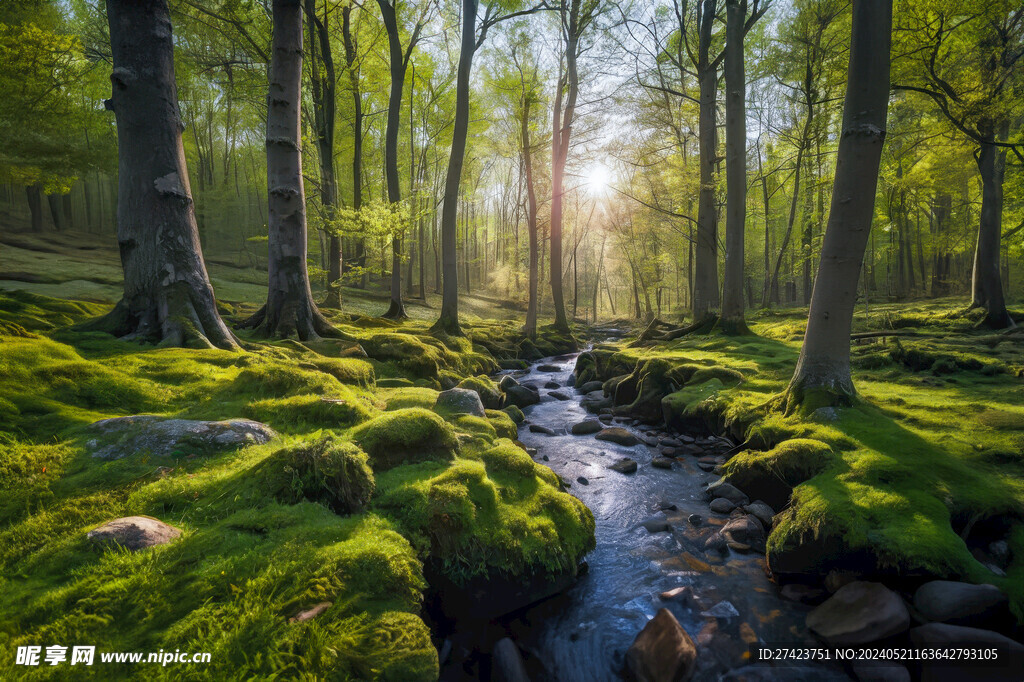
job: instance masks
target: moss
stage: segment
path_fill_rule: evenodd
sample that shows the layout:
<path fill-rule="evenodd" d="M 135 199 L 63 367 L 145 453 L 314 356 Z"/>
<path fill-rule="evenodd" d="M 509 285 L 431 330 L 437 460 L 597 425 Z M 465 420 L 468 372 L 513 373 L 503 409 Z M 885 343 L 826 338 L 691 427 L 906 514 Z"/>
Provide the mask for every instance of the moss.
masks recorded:
<path fill-rule="evenodd" d="M 270 398 L 251 402 L 242 407 L 241 414 L 245 417 L 266 423 L 276 429 L 285 432 L 294 432 L 316 428 L 331 428 L 338 429 L 350 427 L 372 418 L 377 412 L 380 406 L 374 398 L 346 387 L 338 387 L 332 396 L 306 395 L 299 395 L 283 398 Z"/>
<path fill-rule="evenodd" d="M 375 470 L 387 469 L 402 464 L 413 463 L 431 459 L 451 461 L 459 447 L 453 428 L 438 415 L 422 408 L 406 408 L 385 413 L 358 427 L 352 433 L 353 439 L 369 454 Z"/>
<path fill-rule="evenodd" d="M 343 442 L 337 436 L 327 435 L 314 436 L 309 439 L 281 449 L 266 459 L 253 471 L 253 475 L 266 481 L 276 499 L 287 504 L 294 504 L 304 499 L 322 503 L 339 514 L 351 514 L 364 508 L 374 492 L 375 482 L 366 454 L 350 443 Z"/>
<path fill-rule="evenodd" d="M 518 433 L 518 428 L 516 423 L 510 413 L 500 410 L 486 410 L 486 416 L 492 427 L 496 430 L 498 437 L 516 440 Z"/>
<path fill-rule="evenodd" d="M 737 370 L 727 367 L 710 367 L 699 369 L 693 372 L 687 380 L 687 385 L 698 385 L 713 379 L 718 380 L 724 386 L 731 387 L 743 382 L 744 378 L 743 374 Z"/>
<path fill-rule="evenodd" d="M 349 384 L 367 388 L 374 386 L 375 382 L 375 373 L 372 365 L 367 361 L 351 358 L 316 358 L 310 364 L 318 370 L 332 376 L 343 384 Z"/>
<path fill-rule="evenodd" d="M 314 369 L 303 369 L 288 362 L 256 362 L 243 369 L 237 376 L 232 387 L 234 394 L 267 397 L 286 397 L 300 394 L 321 395 L 329 395 L 340 390 L 342 385 L 334 376 Z"/>
<path fill-rule="evenodd" d="M 413 407 L 419 407 L 425 409 L 431 409 L 437 401 L 438 391 L 430 388 L 416 387 L 407 387 L 391 390 L 384 394 L 387 411 Z"/>
<path fill-rule="evenodd" d="M 476 376 L 464 379 L 458 383 L 456 387 L 471 390 L 478 394 L 485 408 L 495 410 L 501 407 L 502 398 L 502 394 L 495 382 L 488 377 L 484 376 Z"/>
<path fill-rule="evenodd" d="M 836 461 L 832 447 L 820 441 L 800 438 L 785 441 L 768 451 L 747 450 L 732 457 L 725 465 L 726 479 L 755 499 L 762 499 L 775 509 L 781 509 L 787 502 L 794 487 L 812 478 L 831 466 Z"/>
<path fill-rule="evenodd" d="M 515 405 L 509 405 L 501 409 L 512 419 L 515 424 L 522 424 L 525 420 L 525 415 L 519 407 Z"/>
<path fill-rule="evenodd" d="M 486 450 L 480 455 L 489 473 L 492 477 L 504 475 L 523 478 L 533 478 L 537 473 L 537 466 L 526 452 L 521 448 L 513 443 L 511 439 L 503 439 L 494 446 Z"/>

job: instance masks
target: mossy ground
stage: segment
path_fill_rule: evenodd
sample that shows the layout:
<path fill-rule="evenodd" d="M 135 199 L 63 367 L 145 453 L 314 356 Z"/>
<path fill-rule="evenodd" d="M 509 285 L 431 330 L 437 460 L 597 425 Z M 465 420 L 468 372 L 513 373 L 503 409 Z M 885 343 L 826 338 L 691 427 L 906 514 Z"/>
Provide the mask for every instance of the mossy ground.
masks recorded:
<path fill-rule="evenodd" d="M 490 573 L 526 575 L 571 569 L 593 545 L 593 518 L 583 505 L 560 489 L 558 478 L 507 439 L 516 433 L 506 413 L 490 411 L 485 419 L 432 413 L 442 371 L 462 379 L 488 373 L 498 366 L 491 348 L 518 355 L 515 323 L 469 321 L 469 338 L 437 339 L 417 320 L 398 328 L 336 313 L 332 319 L 366 348 L 370 358 L 351 357 L 351 342 L 275 342 L 240 352 L 146 347 L 68 326 L 106 311 L 107 305 L 53 299 L 34 293 L 0 291 L 0 650 L 0 677 L 8 679 L 17 645 L 92 644 L 100 651 L 205 651 L 213 655 L 205 666 L 46 666 L 18 671 L 34 678 L 135 677 L 217 679 L 283 678 L 424 680 L 437 678 L 437 655 L 421 615 L 425 562 L 438 567 L 455 582 Z M 200 419 L 253 418 L 266 422 L 281 435 L 271 443 L 214 454 L 183 451 L 165 459 L 140 454 L 105 462 L 88 456 L 83 427 L 100 418 L 148 412 Z M 173 544 L 136 553 L 95 549 L 84 534 L 100 523 L 126 515 L 152 515 L 184 530 Z M 325 600 L 334 605 L 310 622 L 288 623 L 295 613 Z M 417 386 L 380 388 L 378 379 L 417 376 Z"/>
<path fill-rule="evenodd" d="M 616 353 L 605 351 L 599 362 L 628 369 L 642 359 L 662 358 L 675 364 L 684 384 L 663 401 L 667 414 L 681 425 L 701 425 L 748 442 L 751 449 L 731 459 L 725 470 L 737 482 L 766 472 L 796 485 L 790 501 L 777 520 L 768 542 L 768 562 L 803 542 L 826 547 L 831 539 L 847 553 L 869 555 L 879 571 L 902 575 L 931 574 L 997 584 L 1009 593 L 1019 616 L 1024 605 L 1024 338 L 976 330 L 974 318 L 962 315 L 964 300 L 915 303 L 910 313 L 901 305 L 874 306 L 868 319 L 858 310 L 854 331 L 900 329 L 917 335 L 865 341 L 852 347 L 853 377 L 860 396 L 852 407 L 840 409 L 836 421 L 799 414 L 784 416 L 777 403 L 792 375 L 806 321 L 802 311 L 762 312 L 749 316 L 754 336 L 697 336 L 646 347 L 619 346 Z M 982 538 L 1007 538 L 1012 558 L 1004 578 L 986 568 L 970 551 Z"/>

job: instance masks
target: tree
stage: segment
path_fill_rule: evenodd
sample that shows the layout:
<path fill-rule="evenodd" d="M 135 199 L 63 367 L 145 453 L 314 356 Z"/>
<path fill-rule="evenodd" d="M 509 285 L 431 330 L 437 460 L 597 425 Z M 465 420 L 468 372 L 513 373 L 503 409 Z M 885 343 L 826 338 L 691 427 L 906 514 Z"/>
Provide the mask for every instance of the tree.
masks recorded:
<path fill-rule="evenodd" d="M 767 9 L 767 3 L 759 7 L 759 0 L 752 0 L 751 13 L 747 18 L 747 0 L 726 0 L 727 19 L 724 64 L 725 77 L 727 206 L 726 215 L 726 245 L 721 326 L 726 333 L 744 333 L 748 332 L 744 319 L 744 250 L 746 211 L 746 82 L 744 64 L 744 36 Z"/>
<path fill-rule="evenodd" d="M 1002 236 L 1003 188 L 1007 151 L 1012 148 L 1024 162 L 1020 147 L 1009 143 L 1012 127 L 1019 124 L 1019 93 L 1024 84 L 1020 62 L 1024 56 L 1024 10 L 1018 3 L 1001 1 L 951 2 L 947 0 L 938 0 L 921 6 L 909 6 L 900 12 L 901 51 L 908 56 L 899 61 L 898 89 L 920 93 L 931 99 L 948 122 L 977 146 L 975 158 L 983 183 L 981 212 L 973 264 L 971 308 L 984 308 L 984 324 L 994 328 L 1014 327 L 1014 323 L 1006 310 L 999 262 Z"/>
<path fill-rule="evenodd" d="M 724 56 L 724 51 L 712 58 L 711 54 L 716 7 L 716 0 L 703 0 L 698 5 L 697 23 L 699 32 L 696 63 L 699 88 L 699 156 L 700 186 L 699 190 L 692 310 L 695 322 L 708 318 L 719 305 L 719 287 L 717 270 L 718 256 L 718 246 L 715 171 L 717 140 L 716 114 L 717 70 Z"/>
<path fill-rule="evenodd" d="M 787 392 L 787 411 L 850 403 L 855 393 L 850 368 L 850 333 L 859 277 L 870 231 L 888 111 L 892 9 L 892 0 L 858 0 L 853 7 L 849 64 L 841 134 L 830 212 L 811 300 L 806 331 L 798 362 Z"/>
<path fill-rule="evenodd" d="M 421 31 L 426 20 L 425 12 L 420 14 L 407 46 L 403 49 L 400 36 L 396 9 L 397 1 L 377 0 L 389 42 L 390 88 L 385 145 L 385 169 L 389 202 L 396 203 L 401 202 L 401 193 L 398 164 L 398 137 L 401 124 L 400 118 L 406 71 L 413 51 L 419 40 Z M 393 319 L 407 319 L 407 315 L 402 297 L 401 286 L 402 235 L 400 231 L 392 237 L 392 263 L 390 305 L 383 317 Z"/>
<path fill-rule="evenodd" d="M 259 335 L 267 337 L 285 337 L 295 334 L 302 340 L 315 339 L 322 335 L 336 336 L 337 332 L 321 314 L 312 298 L 307 267 L 307 228 L 302 168 L 300 118 L 303 34 L 302 0 L 273 0 L 273 33 L 267 101 L 266 155 L 267 161 L 269 279 L 267 303 L 240 326 L 255 329 Z"/>
<path fill-rule="evenodd" d="M 142 3 L 125 0 L 108 0 L 107 8 L 113 64 L 112 95 L 107 106 L 114 111 L 117 124 L 119 169 L 117 230 L 124 277 L 124 294 L 110 313 L 87 327 L 108 331 L 116 336 L 177 346 L 237 348 L 236 340 L 219 316 L 200 247 L 181 134 L 181 119 L 176 92 L 170 14 L 165 0 Z"/>

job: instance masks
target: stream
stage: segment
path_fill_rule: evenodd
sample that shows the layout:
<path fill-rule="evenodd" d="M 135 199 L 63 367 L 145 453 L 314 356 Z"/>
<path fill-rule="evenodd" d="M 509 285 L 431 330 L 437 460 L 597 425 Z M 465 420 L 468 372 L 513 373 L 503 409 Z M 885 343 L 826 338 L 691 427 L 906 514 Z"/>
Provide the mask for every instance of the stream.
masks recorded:
<path fill-rule="evenodd" d="M 683 455 L 668 470 L 650 466 L 659 449 L 643 443 L 629 447 L 595 439 L 594 435 L 569 435 L 571 425 L 595 416 L 580 406 L 582 396 L 572 387 L 560 389 L 572 398 L 559 401 L 545 385 L 552 381 L 565 388 L 574 368 L 576 354 L 543 359 L 517 378 L 540 389 L 541 403 L 524 409 L 528 421 L 519 427 L 519 439 L 537 452 L 535 460 L 549 466 L 572 486 L 569 490 L 592 510 L 596 523 L 596 549 L 586 557 L 588 569 L 570 590 L 522 611 L 508 625 L 525 657 L 533 679 L 590 682 L 623 679 L 625 653 L 638 633 L 660 608 L 668 608 L 699 646 L 695 680 L 850 680 L 840 668 L 817 665 L 770 667 L 749 663 L 748 644 L 757 641 L 774 644 L 814 644 L 803 623 L 810 607 L 784 599 L 766 574 L 764 555 L 757 552 L 704 551 L 704 540 L 730 519 L 728 515 L 711 513 L 702 487 L 719 477 L 698 467 L 698 456 Z M 612 426 L 623 427 L 642 438 L 652 439 L 661 429 L 635 423 L 633 419 L 616 417 Z M 638 524 L 668 505 L 664 513 L 671 529 L 653 534 Z M 606 467 L 624 456 L 636 460 L 637 472 L 623 475 Z M 685 586 L 693 590 L 680 598 L 661 600 L 661 592 Z M 530 431 L 531 424 L 549 428 L 555 435 Z M 560 371 L 538 371 L 543 364 L 556 364 Z M 688 434 L 700 446 L 706 434 Z M 702 517 L 696 526 L 688 519 L 693 513 Z"/>

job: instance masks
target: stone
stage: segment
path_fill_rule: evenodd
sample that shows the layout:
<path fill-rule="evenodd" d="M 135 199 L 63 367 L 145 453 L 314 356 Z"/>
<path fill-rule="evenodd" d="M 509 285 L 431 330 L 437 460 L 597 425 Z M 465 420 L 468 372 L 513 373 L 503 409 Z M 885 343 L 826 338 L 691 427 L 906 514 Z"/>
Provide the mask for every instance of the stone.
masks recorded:
<path fill-rule="evenodd" d="M 760 522 L 754 516 L 748 515 L 733 519 L 723 526 L 720 531 L 727 540 L 740 543 L 752 545 L 764 540 L 764 529 Z"/>
<path fill-rule="evenodd" d="M 653 511 L 677 511 L 677 505 L 666 500 L 661 500 L 654 505 L 653 506 Z"/>
<path fill-rule="evenodd" d="M 435 411 L 442 411 L 457 414 L 467 414 L 479 417 L 485 417 L 485 408 L 478 393 L 472 390 L 464 388 L 452 388 L 438 394 L 434 407 Z"/>
<path fill-rule="evenodd" d="M 181 533 L 179 529 L 154 518 L 146 516 L 130 516 L 112 520 L 88 532 L 87 538 L 98 544 L 107 546 L 116 545 L 132 551 L 136 551 L 160 545 L 168 544 L 179 537 Z"/>
<path fill-rule="evenodd" d="M 607 441 L 626 446 L 632 446 L 638 444 L 639 440 L 634 434 L 623 428 L 619 427 L 610 427 L 601 430 L 595 437 L 599 440 Z"/>
<path fill-rule="evenodd" d="M 605 414 L 598 417 L 599 421 L 603 424 L 610 424 L 613 418 L 611 415 Z"/>
<path fill-rule="evenodd" d="M 534 424 L 529 425 L 529 431 L 533 433 L 538 433 L 550 436 L 556 435 L 556 432 L 552 429 L 548 427 L 542 425 Z"/>
<path fill-rule="evenodd" d="M 924 584 L 914 593 L 913 604 L 918 613 L 929 621 L 963 625 L 981 626 L 995 620 L 1004 620 L 1009 616 L 1007 596 L 995 586 L 987 584 L 978 585 L 956 581 L 935 580 Z"/>
<path fill-rule="evenodd" d="M 806 585 L 799 583 L 790 583 L 783 586 L 780 592 L 782 597 L 790 601 L 810 605 L 818 605 L 828 597 L 828 592 L 822 588 Z"/>
<path fill-rule="evenodd" d="M 830 593 L 834 593 L 846 585 L 859 580 L 862 576 L 858 573 L 851 571 L 845 571 L 834 569 L 828 572 L 825 577 L 823 582 L 825 587 Z"/>
<path fill-rule="evenodd" d="M 998 662 L 989 662 L 979 665 L 979 661 L 966 660 L 962 664 L 949 660 L 921 661 L 921 682 L 959 682 L 965 680 L 984 680 L 988 682 L 1020 682 L 1022 666 L 1024 659 L 1024 645 L 1001 634 L 990 630 L 940 623 L 931 623 L 910 629 L 909 636 L 911 643 L 918 647 L 923 647 L 943 649 L 964 647 L 977 648 L 998 648 Z"/>
<path fill-rule="evenodd" d="M 739 616 L 739 612 L 731 602 L 727 601 L 721 601 L 701 613 L 701 616 L 711 618 L 731 618 Z"/>
<path fill-rule="evenodd" d="M 626 667 L 637 682 L 686 682 L 692 677 L 696 667 L 697 649 L 695 644 L 670 611 L 662 607 L 638 635 L 626 653 Z"/>
<path fill-rule="evenodd" d="M 727 546 L 731 549 L 743 553 L 749 552 L 753 550 L 753 547 L 749 544 L 739 542 L 727 539 Z"/>
<path fill-rule="evenodd" d="M 733 502 L 725 498 L 715 498 L 710 504 L 711 511 L 721 514 L 725 514 L 731 512 L 736 506 Z"/>
<path fill-rule="evenodd" d="M 666 457 L 673 457 L 677 454 L 677 449 L 673 447 L 661 447 L 660 450 L 661 454 Z"/>
<path fill-rule="evenodd" d="M 92 437 L 86 442 L 86 447 L 94 458 L 108 460 L 114 460 L 139 453 L 154 456 L 165 456 L 178 455 L 189 451 L 212 452 L 265 443 L 275 437 L 276 433 L 263 423 L 244 419 L 233 419 L 222 421 L 203 421 L 160 417 L 155 415 L 133 415 L 100 420 L 88 426 L 87 430 Z"/>
<path fill-rule="evenodd" d="M 754 516 L 762 523 L 765 528 L 771 528 L 775 514 L 774 510 L 764 502 L 757 500 L 743 507 L 744 511 Z"/>
<path fill-rule="evenodd" d="M 577 482 L 583 485 L 589 485 L 589 480 L 582 476 L 580 476 L 576 478 Z"/>
<path fill-rule="evenodd" d="M 580 393 L 587 394 L 596 391 L 601 391 L 603 388 L 603 382 L 599 381 L 590 381 L 584 383 L 576 388 Z"/>
<path fill-rule="evenodd" d="M 603 426 L 599 420 L 593 419 L 588 419 L 574 424 L 571 428 L 571 433 L 575 435 L 586 435 L 596 433 L 602 430 Z"/>
<path fill-rule="evenodd" d="M 910 616 L 902 598 L 879 582 L 855 581 L 841 588 L 832 596 L 807 615 L 807 626 L 814 634 L 830 644 L 864 644 L 881 640 L 904 632 L 909 628 Z"/>
<path fill-rule="evenodd" d="M 330 601 L 318 603 L 308 609 L 299 612 L 294 616 L 289 619 L 289 623 L 305 622 L 314 618 L 320 615 L 334 604 Z"/>
<path fill-rule="evenodd" d="M 511 375 L 504 375 L 499 382 L 499 387 L 502 391 L 506 391 L 510 388 L 514 386 L 520 386 L 519 382 Z"/>
<path fill-rule="evenodd" d="M 704 551 L 723 551 L 727 546 L 727 541 L 720 533 L 716 532 L 709 536 L 705 542 L 704 547 Z"/>
<path fill-rule="evenodd" d="M 687 444 L 691 444 L 695 443 L 696 439 L 692 436 L 685 434 L 681 434 L 678 438 L 682 443 Z"/>
<path fill-rule="evenodd" d="M 632 458 L 623 458 L 610 465 L 608 468 L 614 471 L 625 474 L 631 474 L 637 472 L 637 464 Z"/>
<path fill-rule="evenodd" d="M 671 469 L 673 464 L 674 460 L 666 457 L 656 457 L 652 459 L 651 464 L 653 467 L 663 469 Z"/>
<path fill-rule="evenodd" d="M 557 390 L 548 393 L 548 395 L 558 400 L 562 401 L 566 401 L 571 399 L 570 395 L 563 391 Z"/>
<path fill-rule="evenodd" d="M 494 645 L 491 658 L 491 674 L 490 678 L 492 682 L 530 682 L 525 665 L 518 647 L 510 638 L 506 637 L 500 640 Z"/>
<path fill-rule="evenodd" d="M 808 417 L 809 421 L 820 423 L 831 423 L 837 421 L 839 418 L 839 414 L 835 407 L 821 407 L 814 410 Z"/>
<path fill-rule="evenodd" d="M 702 462 L 698 462 L 697 465 L 702 471 L 708 472 L 712 472 L 716 469 L 718 465 L 712 463 Z"/>
<path fill-rule="evenodd" d="M 507 403 L 523 408 L 540 402 L 540 397 L 537 391 L 522 385 L 510 386 L 505 389 L 505 398 Z"/>
<path fill-rule="evenodd" d="M 563 368 L 556 364 L 548 363 L 537 366 L 537 370 L 541 372 L 561 372 Z"/>
<path fill-rule="evenodd" d="M 660 593 L 659 598 L 664 601 L 688 599 L 692 597 L 692 587 L 688 586 L 681 586 Z"/>
<path fill-rule="evenodd" d="M 555 381 L 549 381 L 544 384 L 544 389 L 557 389 L 561 388 L 561 384 Z"/>
<path fill-rule="evenodd" d="M 680 447 L 682 443 L 678 440 L 674 438 L 669 437 L 667 438 L 663 438 L 659 441 L 661 445 L 666 447 L 675 448 Z"/>
<path fill-rule="evenodd" d="M 741 491 L 723 479 L 719 479 L 707 487 L 706 492 L 712 498 L 716 497 L 725 498 L 737 505 L 746 505 L 749 501 L 747 496 Z"/>
<path fill-rule="evenodd" d="M 645 528 L 650 533 L 664 532 L 670 530 L 670 525 L 663 514 L 656 514 L 641 521 L 638 525 Z"/>
<path fill-rule="evenodd" d="M 703 521 L 702 517 L 698 514 L 690 514 L 688 517 L 688 522 L 692 525 L 697 526 L 701 525 L 702 521 Z"/>

